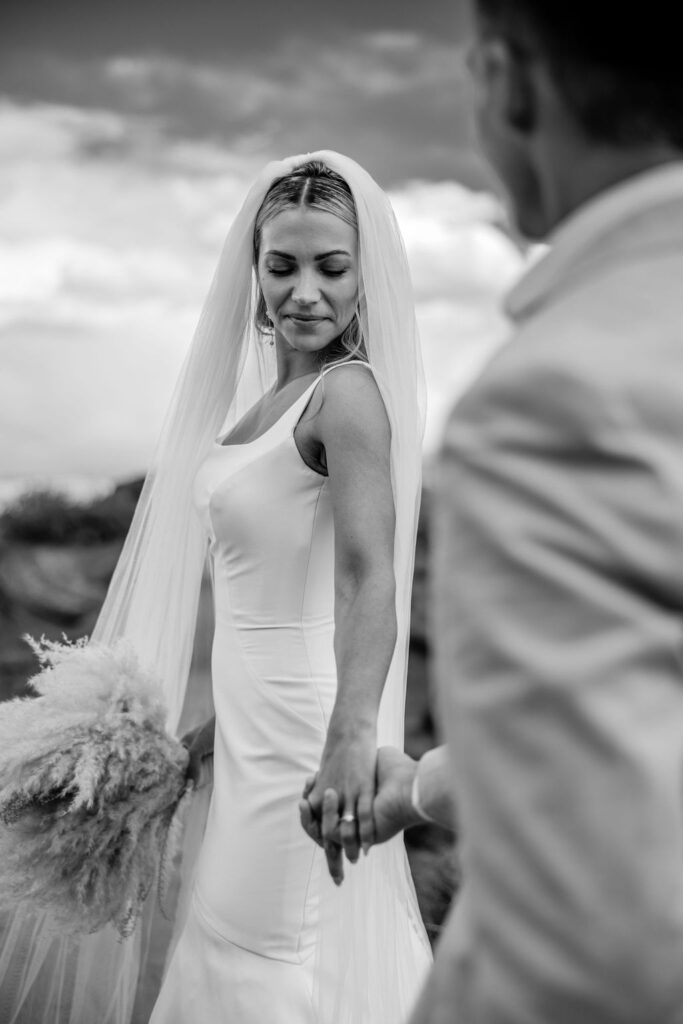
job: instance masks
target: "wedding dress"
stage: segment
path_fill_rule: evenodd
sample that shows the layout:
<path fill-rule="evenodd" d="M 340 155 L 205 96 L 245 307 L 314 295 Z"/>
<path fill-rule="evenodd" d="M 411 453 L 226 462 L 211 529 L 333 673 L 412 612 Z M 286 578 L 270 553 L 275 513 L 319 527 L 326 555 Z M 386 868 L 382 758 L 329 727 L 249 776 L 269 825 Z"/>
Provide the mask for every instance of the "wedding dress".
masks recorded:
<path fill-rule="evenodd" d="M 320 872 L 326 869 L 322 852 L 300 826 L 297 803 L 306 777 L 318 768 L 337 688 L 334 652 L 334 530 L 328 479 L 307 466 L 298 450 L 293 432 L 318 383 L 334 366 L 324 371 L 271 427 L 250 443 L 215 445 L 195 478 L 195 501 L 209 537 L 216 621 L 211 667 L 216 719 L 213 796 L 198 864 L 190 912 L 167 972 L 150 1024 L 317 1024 L 314 993 L 315 952 Z M 414 940 L 411 969 L 423 962 L 425 973 L 431 959 L 424 930 L 415 913 L 414 899 L 404 901 Z M 369 914 L 356 922 L 360 937 L 373 917 Z M 371 1019 L 356 1024 L 385 1024 Z M 382 945 L 382 934 L 369 939 Z"/>

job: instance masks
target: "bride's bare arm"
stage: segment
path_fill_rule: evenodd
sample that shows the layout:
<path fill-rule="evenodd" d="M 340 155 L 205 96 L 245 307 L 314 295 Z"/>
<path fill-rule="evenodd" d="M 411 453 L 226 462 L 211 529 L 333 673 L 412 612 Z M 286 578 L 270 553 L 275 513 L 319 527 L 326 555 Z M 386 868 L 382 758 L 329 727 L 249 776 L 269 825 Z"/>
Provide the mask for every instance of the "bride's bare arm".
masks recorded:
<path fill-rule="evenodd" d="M 358 859 L 360 842 L 367 849 L 374 840 L 372 804 L 374 794 L 378 707 L 396 641 L 395 586 L 393 563 L 395 520 L 390 471 L 390 429 L 387 414 L 372 372 L 356 367 L 338 367 L 325 377 L 325 397 L 314 424 L 325 450 L 335 527 L 335 654 L 339 686 L 316 784 L 308 798 L 315 815 L 321 818 L 325 791 L 334 790 L 338 802 L 322 823 L 336 819 L 336 813 L 357 815 L 357 822 L 341 822 L 341 838 L 349 860 Z"/>

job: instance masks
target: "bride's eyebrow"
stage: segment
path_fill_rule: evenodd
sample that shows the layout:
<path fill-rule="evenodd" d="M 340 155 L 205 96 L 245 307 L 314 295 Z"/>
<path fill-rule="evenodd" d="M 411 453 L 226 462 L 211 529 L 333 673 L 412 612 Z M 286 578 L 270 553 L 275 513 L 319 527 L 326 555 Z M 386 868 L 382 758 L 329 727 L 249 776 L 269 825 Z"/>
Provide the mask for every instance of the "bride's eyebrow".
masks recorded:
<path fill-rule="evenodd" d="M 351 254 L 347 250 L 339 249 L 335 249 L 322 254 L 316 256 L 315 259 L 317 261 L 321 261 L 329 257 L 337 255 L 346 256 L 350 258 Z"/>
<path fill-rule="evenodd" d="M 315 261 L 321 261 L 329 257 L 337 255 L 351 257 L 351 253 L 346 250 L 340 249 L 335 249 L 321 254 L 314 257 Z M 289 253 L 277 250 L 268 250 L 267 255 L 270 256 L 274 256 L 293 261 L 297 258 Z"/>

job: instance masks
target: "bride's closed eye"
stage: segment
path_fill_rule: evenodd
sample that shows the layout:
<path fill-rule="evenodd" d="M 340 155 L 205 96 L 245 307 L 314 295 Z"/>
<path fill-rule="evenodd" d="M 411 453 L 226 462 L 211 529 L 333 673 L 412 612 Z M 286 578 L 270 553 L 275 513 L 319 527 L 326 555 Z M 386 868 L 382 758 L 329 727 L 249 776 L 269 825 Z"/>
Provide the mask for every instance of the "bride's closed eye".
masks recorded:
<path fill-rule="evenodd" d="M 266 270 L 269 273 L 275 276 L 284 276 L 291 273 L 294 268 L 292 264 L 277 264 L 275 265 L 267 265 Z"/>
<path fill-rule="evenodd" d="M 266 268 L 268 273 L 277 277 L 287 276 L 293 272 L 294 266 L 281 266 L 275 267 L 271 266 Z M 321 267 L 320 271 L 324 276 L 337 278 L 343 276 L 348 270 L 348 268 L 331 268 Z"/>
<path fill-rule="evenodd" d="M 333 267 L 321 266 L 320 269 L 322 273 L 326 276 L 335 277 L 340 277 L 348 271 L 349 267 Z"/>

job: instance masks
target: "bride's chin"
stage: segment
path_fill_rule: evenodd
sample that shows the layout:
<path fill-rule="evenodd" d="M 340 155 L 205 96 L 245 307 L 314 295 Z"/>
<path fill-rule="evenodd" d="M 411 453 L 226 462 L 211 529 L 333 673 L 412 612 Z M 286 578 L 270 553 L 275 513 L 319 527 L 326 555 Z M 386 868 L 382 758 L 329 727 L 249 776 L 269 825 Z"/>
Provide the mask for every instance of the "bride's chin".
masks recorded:
<path fill-rule="evenodd" d="M 323 352 L 332 344 L 335 339 L 325 339 L 305 337 L 305 338 L 298 337 L 296 338 L 285 338 L 288 345 L 293 349 L 300 352 Z"/>

